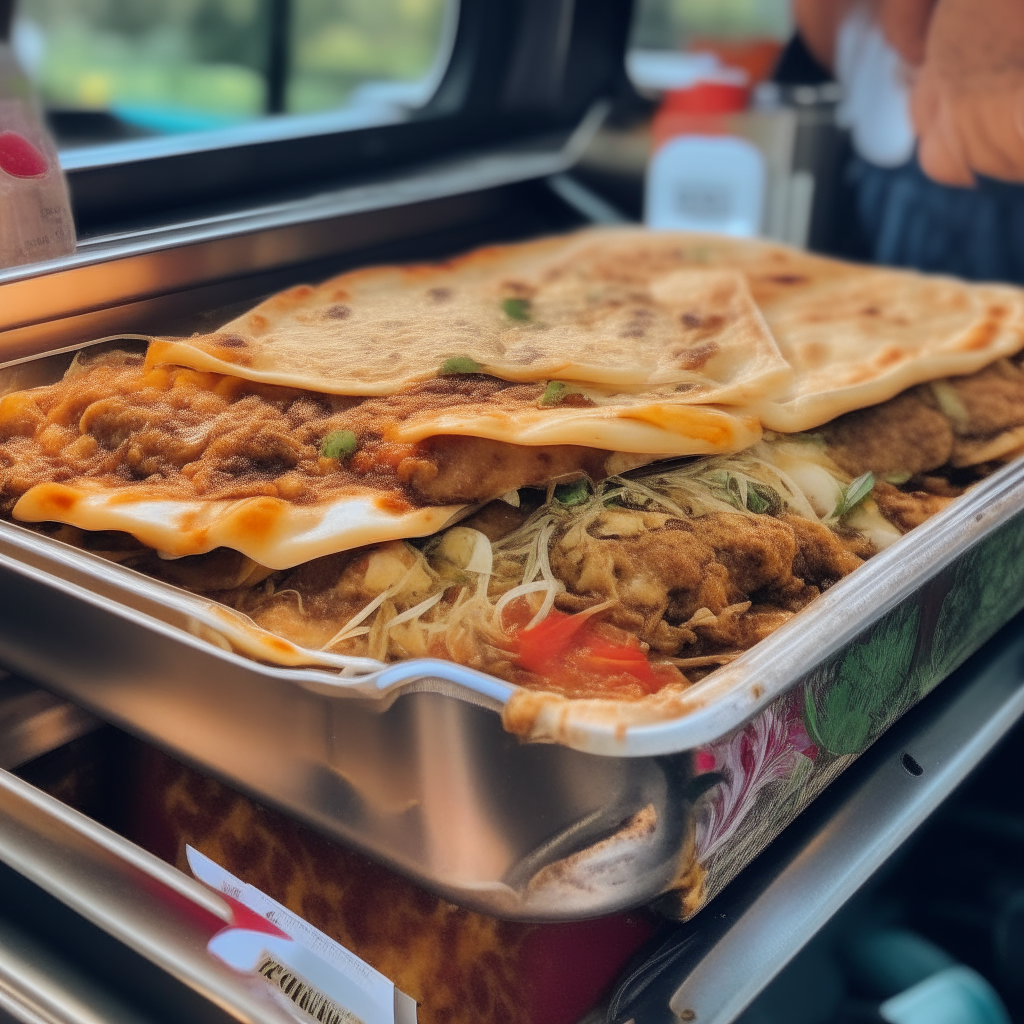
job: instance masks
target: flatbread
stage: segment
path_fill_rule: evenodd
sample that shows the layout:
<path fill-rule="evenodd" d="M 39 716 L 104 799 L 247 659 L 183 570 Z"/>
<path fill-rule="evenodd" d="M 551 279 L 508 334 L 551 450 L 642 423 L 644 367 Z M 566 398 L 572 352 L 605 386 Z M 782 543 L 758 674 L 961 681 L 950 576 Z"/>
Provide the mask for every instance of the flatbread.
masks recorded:
<path fill-rule="evenodd" d="M 338 551 L 391 540 L 431 535 L 459 516 L 462 505 L 396 510 L 375 494 L 347 495 L 325 504 L 305 506 L 266 496 L 229 500 L 156 500 L 134 495 L 130 485 L 117 488 L 82 479 L 73 484 L 40 483 L 24 493 L 13 508 L 13 519 L 24 522 L 59 522 L 90 531 L 115 530 L 131 534 L 142 543 L 172 558 L 205 553 L 222 546 L 237 550 L 264 566 L 276 569 L 288 568 Z"/>
<path fill-rule="evenodd" d="M 877 404 L 916 384 L 944 377 L 971 374 L 999 358 L 1024 349 L 1024 291 L 1014 286 L 972 284 L 949 277 L 859 265 L 818 256 L 768 242 L 719 236 L 603 230 L 584 237 L 572 258 L 586 264 L 600 257 L 639 276 L 660 277 L 668 266 L 717 268 L 742 272 L 792 374 L 783 388 L 765 390 L 750 403 L 766 428 L 786 432 L 806 431 L 852 410 Z"/>
<path fill-rule="evenodd" d="M 632 394 L 673 386 L 675 404 L 747 404 L 754 395 L 777 390 L 791 376 L 740 273 L 727 268 L 674 267 L 657 276 L 625 275 L 596 248 L 596 259 L 577 260 L 578 235 L 552 242 L 484 249 L 444 264 L 370 269 L 343 275 L 315 288 L 301 287 L 279 294 L 210 335 L 155 341 L 150 350 L 150 364 L 175 363 L 271 383 L 347 395 L 389 395 L 444 372 L 452 363 L 509 381 L 532 382 L 565 379 Z"/>
<path fill-rule="evenodd" d="M 952 278 L 851 264 L 756 240 L 623 229 L 599 229 L 523 245 L 488 248 L 442 264 L 370 269 L 343 275 L 316 288 L 302 287 L 277 295 L 212 335 L 152 343 L 150 362 L 166 362 L 340 394 L 390 394 L 432 377 L 454 356 L 490 375 L 513 381 L 573 380 L 635 398 L 614 400 L 625 405 L 744 407 L 772 430 L 805 431 L 852 410 L 884 401 L 916 383 L 970 373 L 1024 347 L 1024 292 L 1012 286 L 970 284 Z M 598 415 L 565 418 L 567 434 L 544 422 L 559 416 L 526 416 L 518 443 L 589 443 L 573 432 Z M 498 427 L 483 409 L 477 421 L 464 409 L 429 426 L 423 417 L 409 435 L 428 429 L 509 438 L 519 426 Z M 670 445 L 662 444 L 649 451 L 668 455 Z"/>
<path fill-rule="evenodd" d="M 431 534 L 467 507 L 529 486 L 540 487 L 585 476 L 595 481 L 645 464 L 660 454 L 695 454 L 745 448 L 761 435 L 757 419 L 710 406 L 661 408 L 642 400 L 613 404 L 601 393 L 593 400 L 573 391 L 577 405 L 538 409 L 543 384 L 518 385 L 476 375 L 440 378 L 395 396 L 360 398 L 321 395 L 172 366 L 145 367 L 139 354 L 115 350 L 79 356 L 61 381 L 0 397 L 0 508 L 18 521 L 63 523 L 90 531 L 120 531 L 171 557 L 200 554 L 221 546 L 240 551 L 267 567 L 284 568 L 332 553 L 383 541 Z M 330 444 L 344 439 L 350 447 L 331 455 Z M 532 418 L 536 420 L 530 441 L 519 443 Z"/>

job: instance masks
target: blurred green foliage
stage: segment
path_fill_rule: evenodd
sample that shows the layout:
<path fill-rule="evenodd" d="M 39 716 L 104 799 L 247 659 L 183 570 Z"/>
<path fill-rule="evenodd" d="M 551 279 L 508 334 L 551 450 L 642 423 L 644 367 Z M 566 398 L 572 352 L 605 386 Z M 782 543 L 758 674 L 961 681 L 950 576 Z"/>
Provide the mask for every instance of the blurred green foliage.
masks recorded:
<path fill-rule="evenodd" d="M 769 37 L 784 41 L 792 30 L 791 0 L 636 0 L 631 45 L 646 49 L 683 49 L 690 37 L 696 35 L 739 39 L 744 38 Z"/>
<path fill-rule="evenodd" d="M 55 107 L 112 110 L 151 126 L 168 130 L 209 127 L 257 116 L 265 112 L 271 0 L 19 0 L 20 31 L 39 52 L 35 75 L 46 103 Z M 291 0 L 289 74 L 286 90 L 287 110 L 299 112 L 330 109 L 344 104 L 356 86 L 368 81 L 418 80 L 429 73 L 438 50 L 445 0 Z"/>
<path fill-rule="evenodd" d="M 353 88 L 363 82 L 387 80 L 409 81 L 421 78 L 430 71 L 440 40 L 445 0 L 292 0 L 291 69 L 287 92 L 287 109 L 295 111 L 311 111 L 329 108 L 343 101 Z"/>

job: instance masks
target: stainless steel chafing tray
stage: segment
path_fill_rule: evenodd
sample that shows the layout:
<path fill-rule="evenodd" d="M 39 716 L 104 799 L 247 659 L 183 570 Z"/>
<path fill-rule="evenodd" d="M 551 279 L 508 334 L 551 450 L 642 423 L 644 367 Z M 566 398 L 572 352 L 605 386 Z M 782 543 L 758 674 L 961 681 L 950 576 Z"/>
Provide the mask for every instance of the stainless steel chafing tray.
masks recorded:
<path fill-rule="evenodd" d="M 257 663 L 196 636 L 195 596 L 8 522 L 0 523 L 0 661 L 110 721 L 116 722 L 395 866 L 455 902 L 508 918 L 559 919 L 606 913 L 674 893 L 683 914 L 693 913 L 894 720 L 1024 605 L 1024 459 L 1002 469 L 837 585 L 774 634 L 688 691 L 684 714 L 628 727 L 567 712 L 557 745 L 523 744 L 503 730 L 500 711 L 514 689 L 500 680 L 439 660 L 410 661 L 345 678 L 321 669 L 288 669 Z M 58 379 L 76 349 L 1 367 L 0 376 L 20 385 Z"/>
<path fill-rule="evenodd" d="M 319 669 L 289 669 L 259 664 L 196 636 L 194 597 L 8 522 L 0 522 L 0 663 L 405 872 L 451 900 L 501 917 L 563 920 L 601 914 L 661 897 L 669 910 L 688 917 L 707 901 L 890 724 L 1024 605 L 1024 462 L 1018 459 L 833 588 L 767 640 L 688 691 L 684 714 L 624 728 L 571 711 L 554 744 L 523 744 L 502 728 L 500 713 L 512 692 L 506 683 L 443 661 L 408 662 L 346 679 Z M 11 387 L 57 378 L 75 349 L 53 354 L 55 346 L 108 332 L 167 330 L 170 307 L 216 320 L 206 311 L 382 254 L 370 244 L 404 237 L 409 248 L 388 251 L 387 258 L 407 258 L 515 233 L 518 212 L 538 230 L 570 225 L 575 216 L 536 175 L 563 171 L 571 158 L 562 151 L 490 160 L 487 171 L 450 169 L 399 189 L 399 206 L 388 207 L 383 196 L 336 196 L 263 216 L 96 243 L 71 265 L 0 275 L 0 350 L 9 356 L 51 351 L 0 369 Z M 161 267 L 174 272 L 172 289 L 160 296 Z M 103 288 L 90 306 L 90 282 Z"/>
<path fill-rule="evenodd" d="M 42 1024 L 163 1021 L 283 1021 L 273 1001 L 205 952 L 205 943 L 227 920 L 227 910 L 218 897 L 139 847 L 23 780 L 27 778 L 51 792 L 67 790 L 59 780 L 85 771 L 88 778 L 124 772 L 133 759 L 110 728 L 18 769 L 23 779 L 0 770 L 0 1016 Z M 1024 714 L 1024 623 L 1019 617 L 878 743 L 715 902 L 716 910 L 658 938 L 621 978 L 607 1008 L 586 1016 L 586 1022 L 677 1021 L 693 1015 L 712 1024 L 728 1024 Z M 0 684 L 0 699 L 6 711 L 0 739 L 27 731 L 39 736 L 30 753 L 55 747 L 79 734 L 78 727 L 40 733 L 33 723 L 48 695 L 10 676 Z M 125 794 L 101 785 L 81 802 L 93 814 L 118 819 Z"/>

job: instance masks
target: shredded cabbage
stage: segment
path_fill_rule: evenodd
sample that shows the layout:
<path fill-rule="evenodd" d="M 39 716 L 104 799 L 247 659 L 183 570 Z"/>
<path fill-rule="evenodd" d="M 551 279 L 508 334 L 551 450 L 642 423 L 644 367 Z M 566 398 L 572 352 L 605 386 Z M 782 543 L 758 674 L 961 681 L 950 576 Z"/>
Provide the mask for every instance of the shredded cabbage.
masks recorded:
<path fill-rule="evenodd" d="M 696 458 L 668 468 L 651 467 L 593 485 L 580 503 L 568 505 L 556 500 L 554 485 L 548 487 L 545 501 L 513 532 L 494 542 L 465 525 L 452 528 L 453 536 L 432 538 L 421 549 L 405 544 L 415 559 L 402 576 L 349 619 L 324 646 L 324 650 L 363 636 L 370 655 L 386 661 L 391 644 L 399 651 L 435 652 L 465 662 L 487 647 L 500 647 L 504 635 L 503 614 L 513 602 L 524 601 L 532 614 L 526 628 L 534 627 L 548 616 L 566 586 L 552 572 L 550 556 L 552 545 L 570 529 L 585 530 L 608 509 L 659 512 L 686 519 L 722 512 L 753 517 L 770 508 L 821 521 L 809 497 L 785 467 L 810 466 L 832 479 L 838 492 L 851 481 L 819 447 L 780 436 L 772 436 L 743 452 L 729 456 Z M 418 568 L 427 574 L 432 591 L 404 611 L 396 602 Z M 725 654 L 693 659 L 668 659 L 681 667 L 720 664 L 736 656 Z M 608 601 L 586 611 L 594 615 L 610 605 Z"/>

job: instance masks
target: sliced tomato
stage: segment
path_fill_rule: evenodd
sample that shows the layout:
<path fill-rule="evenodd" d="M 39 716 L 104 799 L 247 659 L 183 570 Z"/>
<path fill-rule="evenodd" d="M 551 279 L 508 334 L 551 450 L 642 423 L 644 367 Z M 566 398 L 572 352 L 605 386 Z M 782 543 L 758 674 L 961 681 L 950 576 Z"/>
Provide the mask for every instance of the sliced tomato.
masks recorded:
<path fill-rule="evenodd" d="M 623 640 L 606 635 L 592 617 L 582 614 L 570 615 L 554 610 L 541 622 L 529 629 L 513 624 L 511 643 L 512 654 L 519 666 L 540 677 L 548 684 L 567 693 L 629 690 L 653 693 L 680 675 L 670 666 L 652 666 L 640 641 L 634 636 L 622 633 Z"/>

